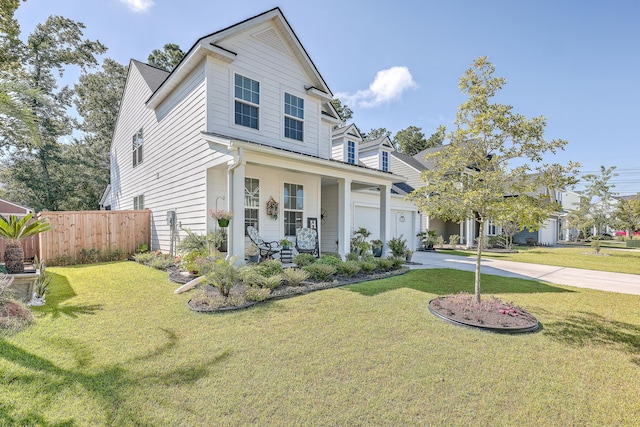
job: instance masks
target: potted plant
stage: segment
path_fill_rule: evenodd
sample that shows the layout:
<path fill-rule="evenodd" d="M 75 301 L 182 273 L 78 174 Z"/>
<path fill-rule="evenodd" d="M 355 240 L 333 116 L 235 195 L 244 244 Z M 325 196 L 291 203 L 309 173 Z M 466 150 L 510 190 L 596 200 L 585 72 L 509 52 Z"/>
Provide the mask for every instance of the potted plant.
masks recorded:
<path fill-rule="evenodd" d="M 31 221 L 34 214 L 30 213 L 22 218 L 11 215 L 8 219 L 0 215 L 0 238 L 7 240 L 4 257 L 5 265 L 8 274 L 19 274 L 24 273 L 24 252 L 22 246 L 22 241 L 26 238 L 49 230 L 53 227 L 44 219 L 38 219 Z"/>
<path fill-rule="evenodd" d="M 421 239 L 422 245 L 424 250 L 428 251 L 432 251 L 434 250 L 433 246 L 436 241 L 436 231 L 432 230 L 427 230 L 416 235 Z"/>
<path fill-rule="evenodd" d="M 247 248 L 245 252 L 248 258 L 249 262 L 253 263 L 257 263 L 259 260 L 259 250 L 258 246 L 254 243 L 250 243 L 252 244 Z"/>
<path fill-rule="evenodd" d="M 381 257 L 382 255 L 383 241 L 379 239 L 375 239 L 370 241 L 374 257 Z"/>
<path fill-rule="evenodd" d="M 287 250 L 290 249 L 292 242 L 286 238 L 283 239 L 279 241 L 281 242 L 279 242 L 282 247 L 283 250 Z"/>
<path fill-rule="evenodd" d="M 412 256 L 414 252 L 413 250 L 408 249 L 405 251 L 405 255 L 406 261 L 407 263 L 411 262 Z"/>
<path fill-rule="evenodd" d="M 362 254 L 366 252 L 370 248 L 370 244 L 364 240 L 371 235 L 370 231 L 363 227 L 361 227 L 352 233 L 354 237 L 351 240 L 351 251 L 358 254 Z"/>
<path fill-rule="evenodd" d="M 233 212 L 225 210 L 216 210 L 210 209 L 209 212 L 210 216 L 218 222 L 219 227 L 223 228 L 228 227 L 229 223 L 233 216 Z"/>

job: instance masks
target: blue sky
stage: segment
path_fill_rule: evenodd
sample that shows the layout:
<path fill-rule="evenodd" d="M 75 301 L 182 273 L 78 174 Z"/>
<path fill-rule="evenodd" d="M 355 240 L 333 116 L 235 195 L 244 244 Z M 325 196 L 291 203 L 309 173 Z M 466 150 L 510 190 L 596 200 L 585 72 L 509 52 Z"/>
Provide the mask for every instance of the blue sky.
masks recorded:
<path fill-rule="evenodd" d="M 353 121 L 364 131 L 383 126 L 394 133 L 411 125 L 419 126 L 428 137 L 441 123 L 451 129 L 457 108 L 464 99 L 457 86 L 460 77 L 477 56 L 487 56 L 507 83 L 497 99 L 528 117 L 543 115 L 547 118 L 547 139 L 561 138 L 570 141 L 565 151 L 547 160 L 565 163 L 570 160 L 582 162 L 582 173 L 598 171 L 600 165 L 617 166 L 616 191 L 622 195 L 640 193 L 640 150 L 636 126 L 640 121 L 640 2 L 632 0 L 493 1 L 489 0 L 417 1 L 282 0 L 277 3 L 254 0 L 235 2 L 208 2 L 192 0 L 27 0 L 16 13 L 24 37 L 38 24 L 54 13 L 86 24 L 85 36 L 99 40 L 108 47 L 107 56 L 125 64 L 132 58 L 145 61 L 151 51 L 171 42 L 179 44 L 185 52 L 200 37 L 277 6 L 281 9 L 332 91 L 340 96 L 354 111 Z M 72 70 L 68 77 L 78 74 Z"/>

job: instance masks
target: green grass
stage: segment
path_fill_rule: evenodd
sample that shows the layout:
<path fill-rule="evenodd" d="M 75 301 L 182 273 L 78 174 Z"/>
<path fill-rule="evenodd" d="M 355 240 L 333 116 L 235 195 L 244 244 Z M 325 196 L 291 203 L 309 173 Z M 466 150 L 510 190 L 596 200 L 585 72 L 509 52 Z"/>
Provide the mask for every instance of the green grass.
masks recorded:
<path fill-rule="evenodd" d="M 580 247 L 517 247 L 518 253 L 499 253 L 483 251 L 483 257 L 512 261 L 594 270 L 635 274 L 640 274 L 640 251 L 621 250 L 610 248 L 604 248 L 600 251 L 601 255 L 596 255 L 593 249 L 587 245 Z M 441 252 L 446 254 L 468 256 L 475 256 L 475 250 L 469 251 L 454 250 Z"/>
<path fill-rule="evenodd" d="M 75 426 L 98 425 L 422 425 L 439 426 L 640 425 L 640 297 L 484 275 L 485 298 L 491 293 L 529 309 L 544 324 L 542 332 L 517 336 L 497 335 L 449 325 L 429 313 L 427 301 L 442 293 L 472 290 L 473 274 L 450 270 L 417 270 L 401 276 L 269 302 L 242 311 L 209 315 L 191 312 L 186 305 L 189 294 L 175 295 L 166 274 L 129 261 L 94 265 L 50 268 L 55 276 L 46 306 L 34 309 L 37 324 L 19 333 L 0 338 L 0 425 Z"/>

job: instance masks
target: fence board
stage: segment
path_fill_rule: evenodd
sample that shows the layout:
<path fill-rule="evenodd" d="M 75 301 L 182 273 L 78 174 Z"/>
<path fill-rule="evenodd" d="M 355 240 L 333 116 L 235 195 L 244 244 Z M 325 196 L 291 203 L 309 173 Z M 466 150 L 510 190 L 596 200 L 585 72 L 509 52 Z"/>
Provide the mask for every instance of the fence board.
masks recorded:
<path fill-rule="evenodd" d="M 127 254 L 133 254 L 138 247 L 142 244 L 150 245 L 150 210 L 140 211 L 72 211 L 56 212 L 48 211 L 40 213 L 39 217 L 44 218 L 55 228 L 39 235 L 39 255 L 41 259 L 50 260 L 60 256 L 69 256 L 76 262 L 80 262 L 82 250 L 98 249 L 100 258 L 106 257 L 109 253 L 118 249 Z"/>

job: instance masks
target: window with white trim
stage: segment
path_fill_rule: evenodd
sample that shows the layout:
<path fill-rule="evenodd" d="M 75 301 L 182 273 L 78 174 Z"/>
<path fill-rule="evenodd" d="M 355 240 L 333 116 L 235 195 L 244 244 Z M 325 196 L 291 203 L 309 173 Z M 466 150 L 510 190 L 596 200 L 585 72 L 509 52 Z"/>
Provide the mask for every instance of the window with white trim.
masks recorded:
<path fill-rule="evenodd" d="M 303 99 L 285 92 L 284 109 L 284 136 L 288 138 L 294 139 L 299 141 L 303 141 L 304 99 Z"/>
<path fill-rule="evenodd" d="M 284 197 L 283 206 L 284 228 L 284 232 L 285 236 L 296 236 L 296 229 L 303 227 L 304 197 L 303 185 L 284 183 Z"/>
<path fill-rule="evenodd" d="M 253 178 L 245 178 L 244 200 L 245 212 L 245 235 L 248 235 L 247 228 L 248 226 L 252 226 L 259 230 L 259 219 L 259 179 Z"/>
<path fill-rule="evenodd" d="M 347 162 L 350 164 L 355 164 L 355 143 L 356 142 L 348 140 L 350 141 L 347 141 Z"/>
<path fill-rule="evenodd" d="M 248 127 L 255 129 L 259 129 L 259 122 L 260 86 L 259 82 L 243 76 L 239 74 L 235 74 L 235 88 L 234 92 L 235 98 L 235 124 Z"/>
<path fill-rule="evenodd" d="M 498 234 L 498 226 L 495 224 L 490 220 L 487 223 L 487 230 L 486 235 L 490 236 L 494 236 Z"/>
<path fill-rule="evenodd" d="M 143 210 L 144 208 L 144 195 L 138 195 L 133 198 L 133 209 L 136 210 Z"/>
<path fill-rule="evenodd" d="M 384 171 L 389 171 L 389 153 L 385 151 L 382 152 L 381 161 L 381 169 Z"/>
<path fill-rule="evenodd" d="M 143 159 L 143 129 L 141 128 L 137 133 L 133 135 L 132 141 L 133 163 L 133 167 L 134 167 L 141 163 Z"/>

